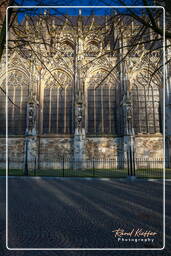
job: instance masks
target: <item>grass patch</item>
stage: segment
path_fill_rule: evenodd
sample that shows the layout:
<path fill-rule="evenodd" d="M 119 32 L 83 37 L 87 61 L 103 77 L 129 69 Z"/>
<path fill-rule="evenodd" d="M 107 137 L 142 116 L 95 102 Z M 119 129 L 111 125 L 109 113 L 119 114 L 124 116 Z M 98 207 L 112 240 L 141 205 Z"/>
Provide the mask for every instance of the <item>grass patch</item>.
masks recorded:
<path fill-rule="evenodd" d="M 126 169 L 75 169 L 64 169 L 66 170 L 58 169 L 48 169 L 44 170 L 35 170 L 37 171 L 31 170 L 29 172 L 29 176 L 34 176 L 61 177 L 97 177 L 101 178 L 105 177 L 112 178 L 123 178 L 128 176 L 128 170 Z M 163 178 L 163 170 L 161 169 L 137 169 L 136 172 L 136 177 L 139 178 Z M 9 176 L 24 176 L 24 173 L 22 169 L 10 169 L 8 172 Z M 166 177 L 167 179 L 171 178 L 171 169 L 166 169 Z M 0 169 L 0 176 L 5 176 L 6 174 L 6 170 L 4 169 Z"/>
<path fill-rule="evenodd" d="M 23 174 L 23 170 L 21 169 L 12 169 L 8 170 L 8 175 L 11 176 L 22 176 Z M 0 169 L 0 176 L 6 176 L 6 170 L 4 169 Z"/>

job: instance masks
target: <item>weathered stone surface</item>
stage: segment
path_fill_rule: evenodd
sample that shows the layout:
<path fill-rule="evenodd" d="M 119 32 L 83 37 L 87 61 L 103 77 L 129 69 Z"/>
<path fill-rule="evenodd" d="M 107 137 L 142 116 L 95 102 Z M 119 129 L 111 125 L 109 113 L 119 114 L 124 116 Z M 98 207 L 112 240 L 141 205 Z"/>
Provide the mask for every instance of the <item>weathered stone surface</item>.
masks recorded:
<path fill-rule="evenodd" d="M 104 158 L 109 159 L 117 157 L 124 157 L 123 142 L 123 137 L 87 137 L 85 140 L 85 158 L 89 159 L 96 158 Z M 41 165 L 46 165 L 47 163 L 54 162 L 58 159 L 64 156 L 65 158 L 69 157 L 74 156 L 74 139 L 69 137 L 68 138 L 50 137 L 42 137 L 40 140 L 40 153 L 39 157 Z M 163 137 L 160 135 L 157 136 L 151 135 L 140 136 L 140 135 L 135 137 L 135 154 L 136 158 L 163 158 Z M 9 138 L 9 162 L 11 168 L 23 168 L 24 160 L 24 138 Z M 0 168 L 5 167 L 6 155 L 6 141 L 4 138 L 0 138 L 0 147 L 1 157 Z"/>
<path fill-rule="evenodd" d="M 81 160 L 85 159 L 85 148 L 86 140 L 85 129 L 79 130 L 80 129 L 76 129 L 74 139 L 74 159 L 81 161 Z"/>
<path fill-rule="evenodd" d="M 68 156 L 72 154 L 73 152 L 73 139 L 71 138 L 41 138 L 40 143 L 40 154 L 42 159 L 46 159 L 50 161 L 50 160 L 54 160 L 55 157 L 62 156 Z"/>
<path fill-rule="evenodd" d="M 98 138 L 92 137 L 94 138 L 87 138 L 86 141 L 86 156 L 89 158 L 93 158 L 91 157 L 98 158 L 111 158 L 118 155 L 118 151 L 119 153 L 121 150 L 121 138 L 102 137 Z"/>
<path fill-rule="evenodd" d="M 154 136 L 151 135 L 147 136 L 137 136 L 135 137 L 135 141 L 136 157 L 139 158 L 147 158 L 145 157 L 152 158 L 163 158 L 163 138 L 161 135 L 157 136 Z"/>
<path fill-rule="evenodd" d="M 22 138 L 9 138 L 8 141 L 8 151 L 9 159 L 11 155 L 18 155 L 23 154 L 24 150 L 24 139 Z M 6 139 L 4 138 L 0 138 L 0 148 L 1 156 L 6 154 Z"/>
<path fill-rule="evenodd" d="M 24 158 L 24 139 L 22 138 L 9 138 L 8 141 L 8 160 L 9 168 L 13 168 L 14 169 L 19 168 L 23 168 Z M 4 138 L 0 138 L 0 168 L 6 168 L 6 139 Z"/>

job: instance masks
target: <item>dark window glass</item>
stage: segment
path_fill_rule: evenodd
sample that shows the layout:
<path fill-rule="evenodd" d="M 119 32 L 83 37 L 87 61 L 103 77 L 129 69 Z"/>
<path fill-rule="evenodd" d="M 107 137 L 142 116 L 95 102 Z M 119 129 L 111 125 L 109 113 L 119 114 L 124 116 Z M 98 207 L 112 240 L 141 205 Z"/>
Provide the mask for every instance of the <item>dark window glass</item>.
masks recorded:
<path fill-rule="evenodd" d="M 9 72 L 8 79 L 8 96 L 12 102 L 12 104 L 8 99 L 8 134 L 11 135 L 23 135 L 25 134 L 26 126 L 26 113 L 28 94 L 28 89 L 29 83 L 28 79 L 25 74 L 20 71 L 15 70 L 17 71 Z M 0 134 L 5 134 L 6 130 L 6 112 L 5 107 L 6 101 L 5 94 L 4 94 L 1 89 L 0 94 L 0 115 L 1 119 L 0 126 Z M 1 86 L 5 91 L 6 89 L 6 81 L 4 80 Z"/>
<path fill-rule="evenodd" d="M 62 83 L 63 88 L 59 87 L 53 85 L 54 82 L 49 80 L 49 83 L 53 86 L 49 86 L 45 87 L 44 91 L 43 112 L 43 132 L 44 134 L 48 133 L 55 134 L 71 134 L 72 132 L 72 91 L 71 80 L 69 80 L 65 73 L 58 71 L 60 72 L 55 73 L 55 77 L 58 81 L 59 79 L 60 84 Z M 62 79 L 64 79 L 64 83 Z"/>

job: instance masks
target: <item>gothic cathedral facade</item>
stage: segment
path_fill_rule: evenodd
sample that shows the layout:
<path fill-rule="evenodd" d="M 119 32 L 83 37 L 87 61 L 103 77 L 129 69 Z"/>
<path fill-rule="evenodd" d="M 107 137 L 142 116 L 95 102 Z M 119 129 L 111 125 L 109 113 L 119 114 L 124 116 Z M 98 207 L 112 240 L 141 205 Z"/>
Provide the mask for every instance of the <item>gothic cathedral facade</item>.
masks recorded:
<path fill-rule="evenodd" d="M 127 54 L 124 47 L 128 38 L 137 33 L 138 25 L 130 23 L 125 34 L 117 24 L 116 19 L 113 24 L 110 17 L 92 15 L 88 17 L 80 15 L 76 16 L 56 17 L 46 14 L 38 17 L 27 17 L 21 24 L 17 24 L 14 30 L 9 34 L 8 69 L 8 144 L 9 160 L 14 163 L 17 158 L 16 167 L 23 163 L 27 150 L 27 158 L 31 160 L 36 159 L 39 165 L 63 155 L 80 159 L 125 157 L 128 135 L 133 138 L 134 149 L 136 158 L 163 158 L 163 127 L 162 123 L 163 89 L 160 77 L 157 72 L 153 80 L 149 84 L 149 72 L 153 73 L 154 64 L 158 61 L 158 50 L 152 52 L 147 62 L 145 54 L 149 49 L 143 44 Z M 3 90 L 6 91 L 5 67 L 5 57 L 1 64 L 0 83 L 1 88 L 0 95 L 1 106 L 0 111 L 0 133 L 1 165 L 5 164 L 5 136 L 6 132 L 5 121 L 5 99 Z M 18 36 L 21 40 L 16 40 Z"/>

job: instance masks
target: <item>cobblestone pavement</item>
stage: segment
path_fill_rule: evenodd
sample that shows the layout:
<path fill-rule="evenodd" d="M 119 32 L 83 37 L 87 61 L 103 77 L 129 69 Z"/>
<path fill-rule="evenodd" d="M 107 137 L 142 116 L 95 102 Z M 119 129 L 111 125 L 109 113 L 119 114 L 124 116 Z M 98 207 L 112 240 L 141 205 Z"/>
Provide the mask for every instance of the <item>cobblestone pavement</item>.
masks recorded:
<path fill-rule="evenodd" d="M 126 180 L 69 179 L 27 178 L 19 177 L 17 178 L 9 178 L 9 247 L 28 248 L 72 248 L 95 248 L 138 247 L 149 248 L 162 247 L 162 181 L 150 181 L 140 180 L 132 181 L 125 179 Z M 6 249 L 4 244 L 5 236 L 5 178 L 0 178 L 0 199 L 1 204 L 0 221 L 1 248 L 0 256 L 34 256 L 90 255 L 145 255 L 149 256 L 156 255 L 171 256 L 171 218 L 168 211 L 171 210 L 171 182 L 167 182 L 166 191 L 166 249 L 161 251 L 75 251 L 10 251 Z M 140 228 L 157 232 L 156 236 L 153 243 L 143 242 L 139 243 L 131 242 L 118 242 L 111 231 L 120 227 L 126 231 Z"/>

